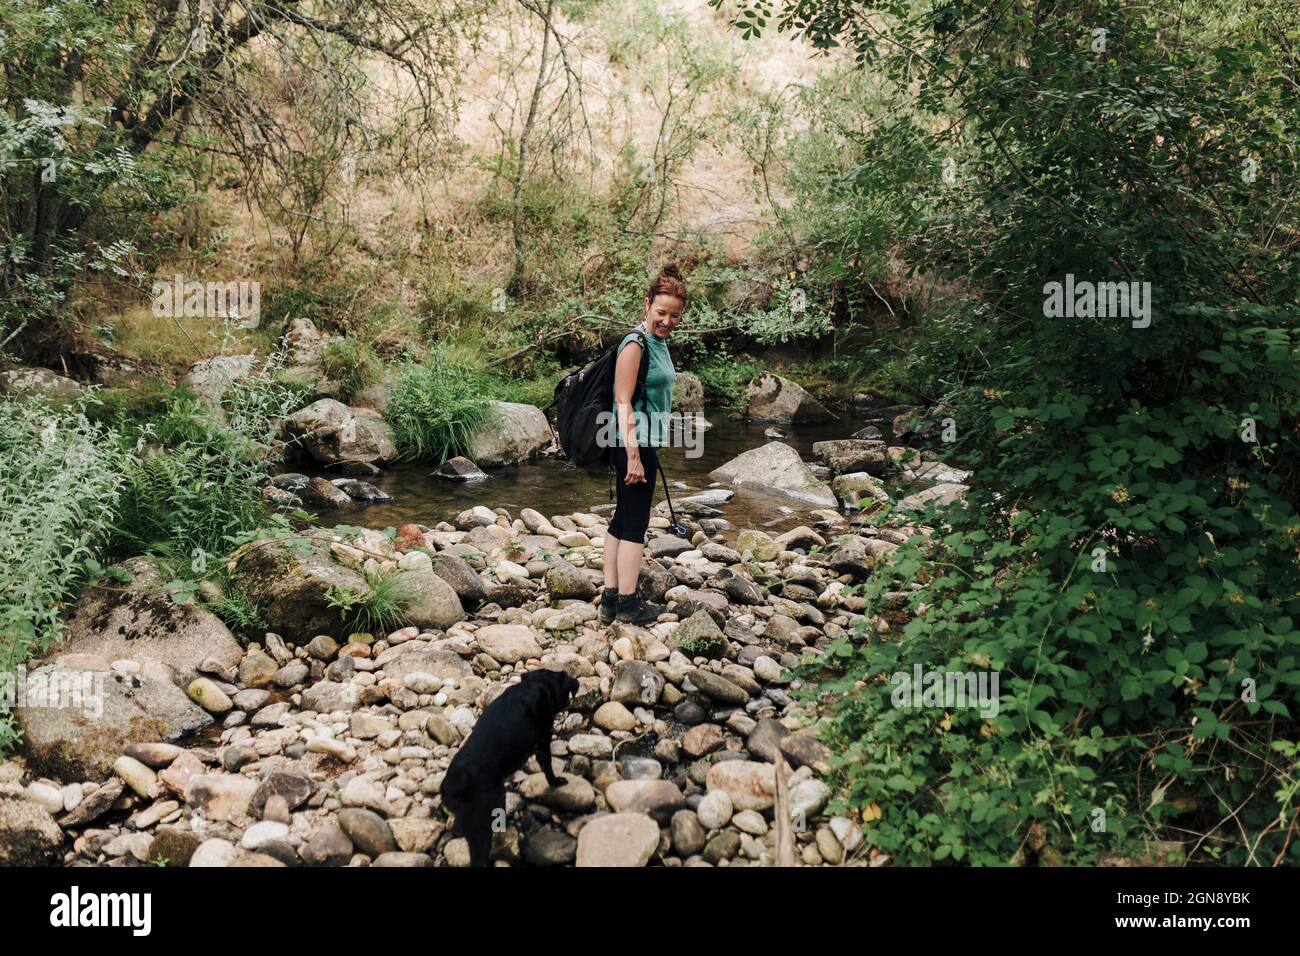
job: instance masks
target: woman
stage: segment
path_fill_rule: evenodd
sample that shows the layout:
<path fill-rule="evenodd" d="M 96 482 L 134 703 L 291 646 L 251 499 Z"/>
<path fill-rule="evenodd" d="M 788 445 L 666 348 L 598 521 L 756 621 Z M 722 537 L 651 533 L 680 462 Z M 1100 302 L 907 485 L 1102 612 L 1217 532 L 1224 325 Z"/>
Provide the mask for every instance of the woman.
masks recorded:
<path fill-rule="evenodd" d="M 675 372 L 666 341 L 679 322 L 688 300 L 685 283 L 675 265 L 665 266 L 649 286 L 643 322 L 638 328 L 644 333 L 650 355 L 643 395 L 634 410 L 631 404 L 640 368 L 642 347 L 635 331 L 625 336 L 620 344 L 615 368 L 614 403 L 616 438 L 614 457 L 617 476 L 617 504 L 604 540 L 604 587 L 600 612 L 601 622 L 649 623 L 666 611 L 666 607 L 642 601 L 636 594 L 658 463 L 657 448 L 666 446 Z"/>

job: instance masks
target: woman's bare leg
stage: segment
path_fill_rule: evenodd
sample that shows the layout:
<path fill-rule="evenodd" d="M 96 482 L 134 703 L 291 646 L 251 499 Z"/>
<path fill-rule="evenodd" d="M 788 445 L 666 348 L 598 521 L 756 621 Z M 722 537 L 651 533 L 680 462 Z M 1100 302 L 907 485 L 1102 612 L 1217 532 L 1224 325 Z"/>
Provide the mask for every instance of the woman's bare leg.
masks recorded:
<path fill-rule="evenodd" d="M 603 555 L 603 566 L 604 586 L 608 588 L 617 588 L 619 579 L 618 560 L 621 542 L 607 533 L 604 538 Z"/>
<path fill-rule="evenodd" d="M 620 594 L 632 594 L 637 590 L 637 586 L 644 548 L 644 542 L 635 542 L 621 541 L 617 553 L 617 580 Z"/>

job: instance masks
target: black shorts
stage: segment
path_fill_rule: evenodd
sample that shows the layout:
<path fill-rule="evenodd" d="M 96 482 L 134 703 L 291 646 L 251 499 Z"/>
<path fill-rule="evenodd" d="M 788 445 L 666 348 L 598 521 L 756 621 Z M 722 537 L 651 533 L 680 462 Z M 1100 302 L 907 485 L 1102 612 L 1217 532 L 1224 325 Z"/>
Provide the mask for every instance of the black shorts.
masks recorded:
<path fill-rule="evenodd" d="M 650 446 L 640 446 L 640 458 L 646 481 L 629 485 L 625 483 L 627 471 L 627 451 L 622 445 L 614 447 L 614 459 L 616 471 L 616 508 L 608 527 L 608 535 L 622 541 L 643 543 L 650 516 L 650 512 L 658 466 L 657 450 Z"/>

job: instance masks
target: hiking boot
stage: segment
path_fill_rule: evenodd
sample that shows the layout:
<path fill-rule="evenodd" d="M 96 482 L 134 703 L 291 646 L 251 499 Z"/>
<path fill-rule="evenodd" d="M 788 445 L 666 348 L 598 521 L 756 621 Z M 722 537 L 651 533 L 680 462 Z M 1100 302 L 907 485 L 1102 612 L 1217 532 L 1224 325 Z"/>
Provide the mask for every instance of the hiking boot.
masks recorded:
<path fill-rule="evenodd" d="M 667 612 L 667 607 L 646 602 L 633 592 L 627 595 L 619 594 L 617 600 L 617 607 L 616 618 L 619 622 L 638 624 L 655 622 L 658 616 Z"/>
<path fill-rule="evenodd" d="M 618 592 L 617 587 L 605 587 L 602 592 L 602 596 L 599 611 L 599 619 L 601 623 L 607 625 L 613 623 L 616 615 Z"/>

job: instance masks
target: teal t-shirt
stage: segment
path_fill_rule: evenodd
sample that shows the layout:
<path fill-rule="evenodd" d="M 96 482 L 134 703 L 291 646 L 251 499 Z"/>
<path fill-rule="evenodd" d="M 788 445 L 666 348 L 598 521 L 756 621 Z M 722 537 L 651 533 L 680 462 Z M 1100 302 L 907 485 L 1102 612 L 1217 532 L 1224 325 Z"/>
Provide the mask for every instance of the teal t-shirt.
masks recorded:
<path fill-rule="evenodd" d="M 638 446 L 665 447 L 668 440 L 668 424 L 671 411 L 675 371 L 666 341 L 642 328 L 641 332 L 649 347 L 649 363 L 642 396 L 634 406 L 633 422 L 634 432 Z M 618 355 L 629 342 L 637 341 L 636 334 L 630 331 L 619 344 Z M 622 433 L 615 427 L 616 443 L 622 445 Z M 611 408 L 615 416 L 614 421 L 617 427 L 617 405 L 612 403 Z"/>

